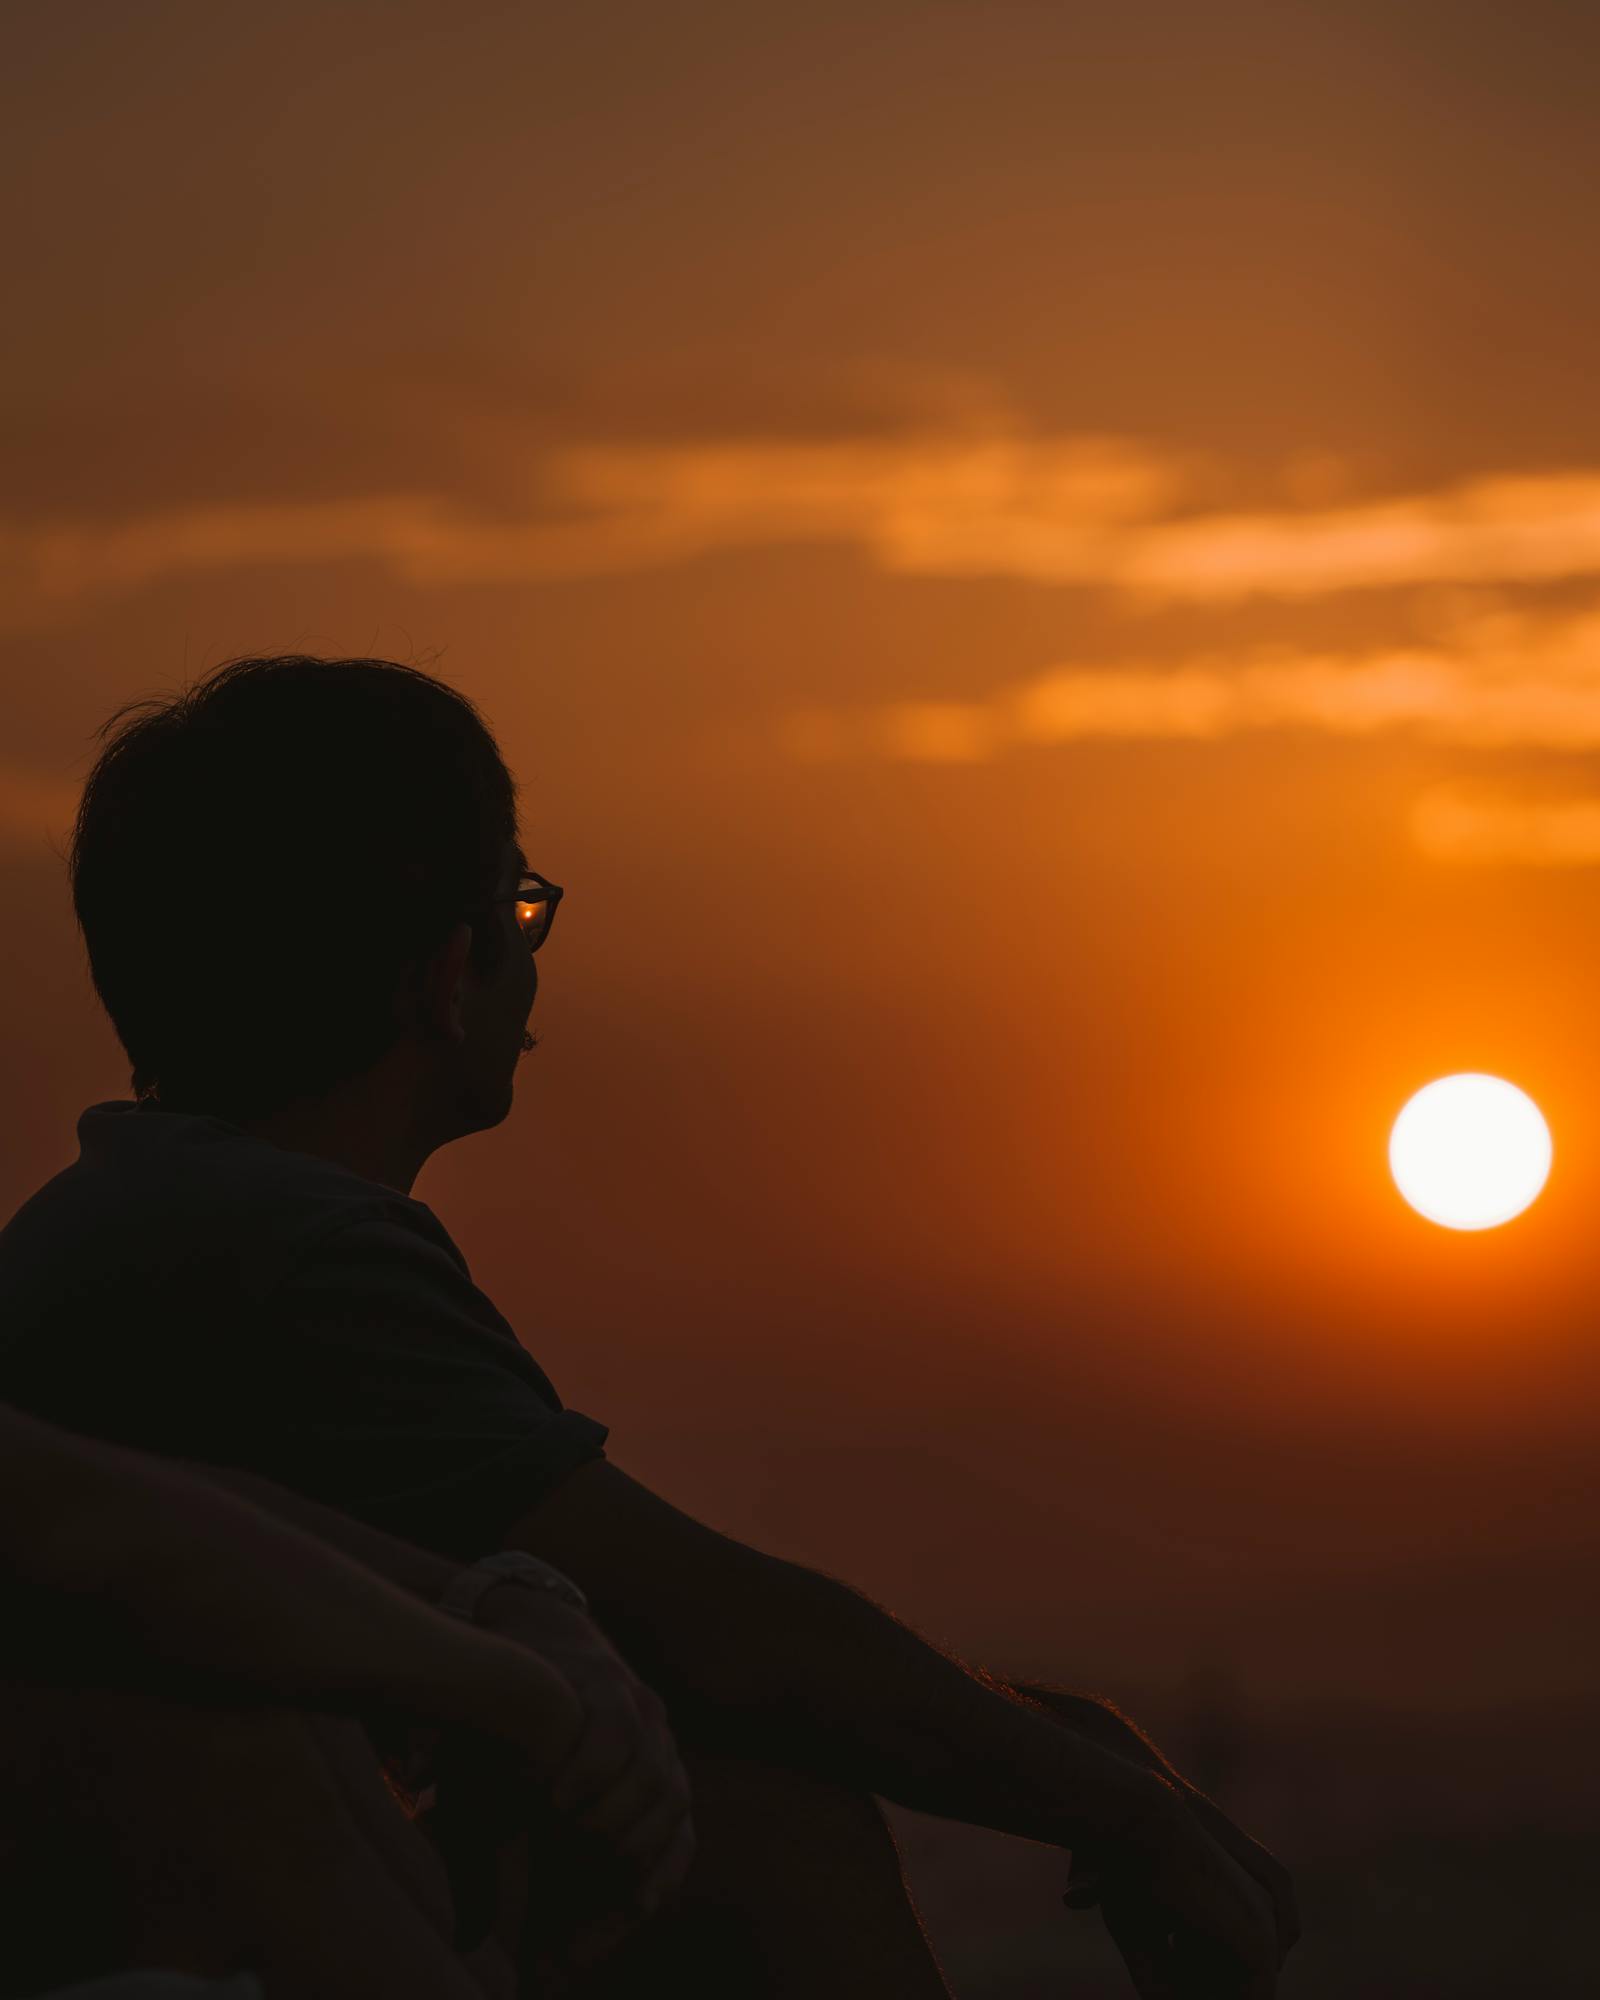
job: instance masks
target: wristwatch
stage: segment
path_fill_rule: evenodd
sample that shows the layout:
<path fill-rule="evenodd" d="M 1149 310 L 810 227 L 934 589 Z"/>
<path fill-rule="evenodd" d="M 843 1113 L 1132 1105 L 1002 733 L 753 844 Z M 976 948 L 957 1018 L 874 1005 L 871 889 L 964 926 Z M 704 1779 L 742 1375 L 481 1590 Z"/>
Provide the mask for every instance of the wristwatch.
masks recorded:
<path fill-rule="evenodd" d="M 438 1601 L 438 1609 L 469 1622 L 476 1622 L 477 1605 L 489 1589 L 508 1582 L 539 1592 L 551 1593 L 573 1608 L 586 1612 L 589 1600 L 574 1582 L 550 1564 L 522 1551 L 500 1551 L 481 1558 L 455 1576 Z"/>

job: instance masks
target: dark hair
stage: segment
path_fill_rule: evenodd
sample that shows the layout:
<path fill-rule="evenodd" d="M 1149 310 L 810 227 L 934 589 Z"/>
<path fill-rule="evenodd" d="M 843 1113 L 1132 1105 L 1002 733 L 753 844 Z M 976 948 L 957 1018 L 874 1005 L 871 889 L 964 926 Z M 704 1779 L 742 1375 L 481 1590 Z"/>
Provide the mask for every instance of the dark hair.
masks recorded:
<path fill-rule="evenodd" d="M 484 910 L 516 821 L 516 787 L 489 729 L 470 700 L 426 672 L 387 661 L 291 656 L 228 661 L 177 695 L 134 701 L 118 711 L 99 733 L 104 747 L 85 784 L 69 852 L 73 896 L 95 986 L 130 1060 L 134 1094 L 243 1123 L 367 1069 L 394 1041 L 401 988 L 461 920 Z M 497 925 L 474 923 L 473 962 L 484 975 L 496 970 L 505 941 Z"/>

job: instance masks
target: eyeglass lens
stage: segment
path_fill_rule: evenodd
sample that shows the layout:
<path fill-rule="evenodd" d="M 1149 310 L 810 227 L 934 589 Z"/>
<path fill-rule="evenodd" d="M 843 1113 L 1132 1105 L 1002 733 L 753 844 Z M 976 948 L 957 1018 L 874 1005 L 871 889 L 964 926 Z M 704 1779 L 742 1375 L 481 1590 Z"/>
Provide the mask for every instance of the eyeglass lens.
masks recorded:
<path fill-rule="evenodd" d="M 536 949 L 547 932 L 554 900 L 544 898 L 536 899 L 519 897 L 515 904 L 515 913 L 518 924 L 530 949 Z"/>

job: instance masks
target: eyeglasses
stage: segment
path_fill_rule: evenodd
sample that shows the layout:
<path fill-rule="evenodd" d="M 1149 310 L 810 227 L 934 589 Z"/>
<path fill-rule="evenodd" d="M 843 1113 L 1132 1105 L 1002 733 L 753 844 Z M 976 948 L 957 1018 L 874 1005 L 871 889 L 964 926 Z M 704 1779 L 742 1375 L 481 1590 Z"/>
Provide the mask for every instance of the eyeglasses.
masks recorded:
<path fill-rule="evenodd" d="M 513 902 L 515 909 L 516 920 L 531 953 L 537 951 L 549 934 L 556 908 L 564 893 L 562 887 L 549 882 L 535 871 L 526 868 L 521 875 L 516 893 L 510 897 L 498 898 L 497 902 Z"/>

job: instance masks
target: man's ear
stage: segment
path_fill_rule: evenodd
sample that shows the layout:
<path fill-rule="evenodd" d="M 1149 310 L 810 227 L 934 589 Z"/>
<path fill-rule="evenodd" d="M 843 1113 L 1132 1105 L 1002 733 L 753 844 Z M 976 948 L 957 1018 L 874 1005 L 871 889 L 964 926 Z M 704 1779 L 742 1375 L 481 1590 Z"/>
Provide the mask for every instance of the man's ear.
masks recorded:
<path fill-rule="evenodd" d="M 419 993 L 419 1025 L 426 1036 L 446 1039 L 458 1045 L 465 1039 L 462 1003 L 462 986 L 471 951 L 473 932 L 471 926 L 463 922 L 454 927 L 448 938 L 424 968 Z"/>

